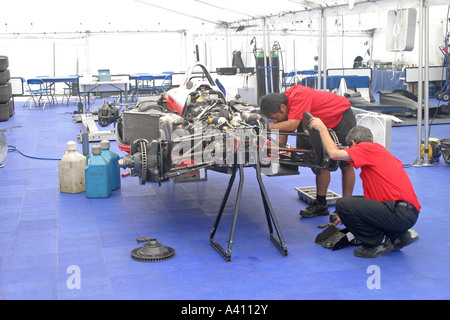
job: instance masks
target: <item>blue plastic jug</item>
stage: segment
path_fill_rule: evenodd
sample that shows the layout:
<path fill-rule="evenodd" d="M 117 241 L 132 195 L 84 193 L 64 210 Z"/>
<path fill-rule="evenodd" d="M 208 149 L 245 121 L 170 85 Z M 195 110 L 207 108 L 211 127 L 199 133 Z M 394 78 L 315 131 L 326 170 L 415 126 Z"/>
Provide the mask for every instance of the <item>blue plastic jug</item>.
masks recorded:
<path fill-rule="evenodd" d="M 102 154 L 102 150 L 100 145 L 94 145 L 92 148 L 92 154 L 87 157 L 87 161 L 85 170 L 86 192 L 86 198 L 106 198 L 110 196 L 112 192 L 110 174 L 110 164 L 109 160 L 105 158 Z"/>
<path fill-rule="evenodd" d="M 110 172 L 111 186 L 112 190 L 116 190 L 120 188 L 121 187 L 120 172 L 120 168 L 118 163 L 119 159 L 119 155 L 110 150 L 110 141 L 108 140 L 102 140 L 101 143 L 102 151 L 102 155 L 110 161 Z"/>

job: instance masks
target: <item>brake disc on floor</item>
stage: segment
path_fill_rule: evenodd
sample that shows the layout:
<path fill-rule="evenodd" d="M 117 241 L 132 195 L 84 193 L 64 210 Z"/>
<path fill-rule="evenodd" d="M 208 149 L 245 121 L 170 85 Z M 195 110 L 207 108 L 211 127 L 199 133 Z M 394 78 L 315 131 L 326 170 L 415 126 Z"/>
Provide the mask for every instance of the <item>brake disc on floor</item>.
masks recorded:
<path fill-rule="evenodd" d="M 131 258 L 137 261 L 146 262 L 151 262 L 164 261 L 173 258 L 175 254 L 175 250 L 171 247 L 163 246 L 155 239 L 150 237 L 144 237 L 142 238 L 137 238 L 137 243 L 146 242 L 143 246 L 135 249 L 131 251 Z"/>

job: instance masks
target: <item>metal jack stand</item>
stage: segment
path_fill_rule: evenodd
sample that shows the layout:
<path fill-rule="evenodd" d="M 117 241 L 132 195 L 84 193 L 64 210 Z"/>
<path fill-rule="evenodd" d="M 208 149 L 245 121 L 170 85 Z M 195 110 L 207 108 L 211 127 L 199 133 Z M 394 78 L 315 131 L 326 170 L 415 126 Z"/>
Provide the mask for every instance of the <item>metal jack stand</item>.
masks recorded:
<path fill-rule="evenodd" d="M 231 262 L 231 254 L 234 241 L 235 232 L 244 181 L 244 166 L 241 164 L 234 164 L 232 174 L 230 178 L 228 186 L 221 204 L 220 209 L 213 228 L 210 235 L 210 242 L 212 247 L 218 251 L 227 262 Z M 238 170 L 240 178 L 232 223 L 227 250 L 223 248 L 213 239 L 216 232 L 232 187 Z M 288 255 L 286 245 L 282 235 L 273 210 L 263 183 L 261 176 L 261 167 L 260 169 L 259 158 L 256 165 L 256 172 L 259 185 L 267 219 L 271 240 L 284 256 Z M 274 235 L 273 231 L 272 222 L 278 237 L 278 238 Z"/>

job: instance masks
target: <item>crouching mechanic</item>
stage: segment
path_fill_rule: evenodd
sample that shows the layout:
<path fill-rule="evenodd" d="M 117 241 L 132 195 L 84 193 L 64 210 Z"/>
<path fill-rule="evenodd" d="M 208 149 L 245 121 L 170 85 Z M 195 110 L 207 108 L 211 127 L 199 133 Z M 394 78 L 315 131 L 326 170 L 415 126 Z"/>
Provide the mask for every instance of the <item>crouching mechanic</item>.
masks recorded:
<path fill-rule="evenodd" d="M 368 128 L 357 126 L 349 131 L 346 141 L 348 148 L 340 150 L 330 137 L 327 129 L 319 118 L 312 118 L 310 122 L 310 128 L 318 130 L 325 149 L 332 159 L 337 160 L 347 161 L 356 169 L 361 168 L 360 176 L 363 184 L 364 197 L 358 197 L 353 196 L 339 198 L 336 203 L 336 211 L 337 217 L 334 224 L 343 223 L 346 227 L 363 245 L 353 251 L 356 256 L 366 258 L 372 258 L 393 251 L 398 250 L 416 240 L 418 236 L 416 232 L 409 229 L 416 223 L 421 207 L 410 180 L 401 162 L 380 144 L 374 143 L 372 133 Z"/>

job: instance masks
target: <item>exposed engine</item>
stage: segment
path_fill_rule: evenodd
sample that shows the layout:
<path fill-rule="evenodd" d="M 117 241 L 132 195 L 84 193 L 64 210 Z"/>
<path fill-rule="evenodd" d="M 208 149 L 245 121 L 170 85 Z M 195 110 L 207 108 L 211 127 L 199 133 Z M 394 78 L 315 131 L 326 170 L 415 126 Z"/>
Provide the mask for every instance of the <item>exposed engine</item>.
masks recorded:
<path fill-rule="evenodd" d="M 226 103 L 218 94 L 202 91 L 200 95 L 192 95 L 192 102 L 185 107 L 182 116 L 153 101 L 144 102 L 130 110 L 124 111 L 117 127 L 119 145 L 123 146 L 129 144 L 129 153 L 119 162 L 122 167 L 131 169 L 131 173 L 138 176 L 142 185 L 147 181 L 160 182 L 186 173 L 190 173 L 202 168 L 220 166 L 231 166 L 237 162 L 246 164 L 254 164 L 258 161 L 267 161 L 267 136 L 264 129 L 268 122 L 258 112 L 259 108 L 239 101 L 233 101 Z M 138 127 L 138 136 L 128 133 L 135 132 Z"/>

